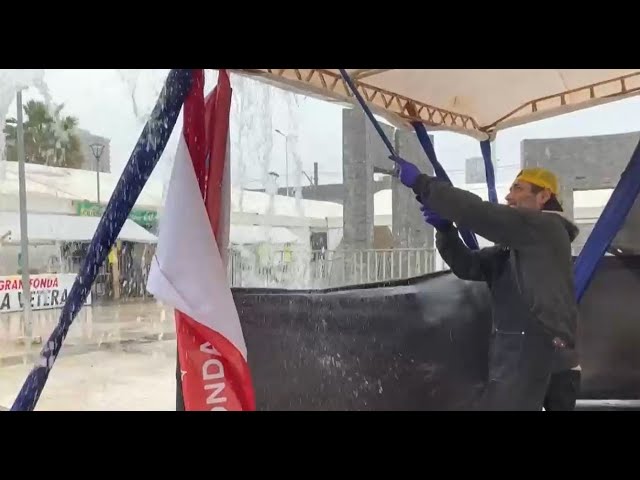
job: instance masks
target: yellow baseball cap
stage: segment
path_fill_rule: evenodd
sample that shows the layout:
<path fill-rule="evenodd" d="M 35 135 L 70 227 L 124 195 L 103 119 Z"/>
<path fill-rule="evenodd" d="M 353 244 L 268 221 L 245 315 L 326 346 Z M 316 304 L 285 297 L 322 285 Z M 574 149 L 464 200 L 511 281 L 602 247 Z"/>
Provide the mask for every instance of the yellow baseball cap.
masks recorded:
<path fill-rule="evenodd" d="M 543 188 L 549 189 L 554 195 L 559 196 L 559 183 L 556 175 L 549 170 L 539 167 L 535 167 L 533 168 L 527 168 L 520 171 L 516 178 L 516 181 L 524 181 Z"/>

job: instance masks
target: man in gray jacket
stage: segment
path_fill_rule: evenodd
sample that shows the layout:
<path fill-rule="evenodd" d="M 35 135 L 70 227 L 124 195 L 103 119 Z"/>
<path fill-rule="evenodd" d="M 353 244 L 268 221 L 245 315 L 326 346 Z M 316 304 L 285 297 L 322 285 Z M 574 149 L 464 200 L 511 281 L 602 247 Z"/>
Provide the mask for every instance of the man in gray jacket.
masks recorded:
<path fill-rule="evenodd" d="M 580 374 L 576 342 L 578 313 L 574 289 L 571 243 L 578 235 L 578 228 L 561 215 L 562 209 L 557 199 L 559 182 L 551 172 L 539 168 L 522 170 L 514 182 L 506 198 L 507 206 L 484 201 L 478 196 L 421 173 L 416 166 L 394 156 L 400 171 L 400 178 L 404 185 L 412 189 L 423 206 L 424 218 L 437 229 L 436 241 L 439 252 L 454 274 L 461 279 L 486 282 L 490 290 L 493 314 L 493 329 L 489 362 L 489 379 L 478 408 L 490 410 L 541 410 L 544 405 L 547 410 L 565 410 L 574 408 Z M 454 225 L 467 229 L 493 242 L 495 246 L 473 251 L 463 244 Z"/>

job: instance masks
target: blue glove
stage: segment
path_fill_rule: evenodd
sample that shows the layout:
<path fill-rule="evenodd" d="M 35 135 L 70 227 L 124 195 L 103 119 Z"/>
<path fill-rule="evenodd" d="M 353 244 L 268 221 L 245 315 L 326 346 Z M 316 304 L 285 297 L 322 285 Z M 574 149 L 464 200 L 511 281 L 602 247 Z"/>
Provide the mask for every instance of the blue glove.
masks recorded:
<path fill-rule="evenodd" d="M 399 157 L 391 155 L 393 156 L 388 157 L 395 162 L 397 166 L 399 174 L 399 177 L 402 183 L 409 188 L 413 188 L 418 178 L 421 173 L 419 169 L 413 164 Z"/>
<path fill-rule="evenodd" d="M 420 209 L 423 213 L 423 216 L 426 223 L 432 226 L 439 231 L 446 231 L 450 229 L 453 225 L 449 220 L 444 219 L 439 215 L 435 212 L 431 210 L 422 203 Z M 420 201 L 419 197 L 415 197 L 419 200 Z"/>
<path fill-rule="evenodd" d="M 423 205 L 421 206 L 421 210 L 426 223 L 432 225 L 436 230 L 441 231 L 445 231 L 449 230 L 452 226 L 452 222 L 443 218 Z"/>

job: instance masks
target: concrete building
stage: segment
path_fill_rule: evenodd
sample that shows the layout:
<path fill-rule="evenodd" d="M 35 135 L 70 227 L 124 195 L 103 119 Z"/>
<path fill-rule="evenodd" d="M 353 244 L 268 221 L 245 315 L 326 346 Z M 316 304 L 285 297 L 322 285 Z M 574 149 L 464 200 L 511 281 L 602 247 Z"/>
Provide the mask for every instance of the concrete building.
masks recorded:
<path fill-rule="evenodd" d="M 475 157 L 471 157 L 466 159 L 465 164 L 465 183 L 472 184 L 486 182 L 486 173 L 485 169 L 484 160 L 480 155 Z M 493 158 L 494 172 L 496 171 L 497 160 Z"/>
<path fill-rule="evenodd" d="M 308 200 L 326 201 L 343 204 L 345 195 L 345 185 L 342 183 L 329 184 L 307 185 L 301 187 L 301 198 Z M 391 188 L 391 177 L 385 176 L 378 180 L 374 180 L 374 193 Z M 277 195 L 295 197 L 295 187 L 285 188 L 287 187 L 279 187 L 277 190 Z M 250 191 L 265 192 L 265 189 L 247 189 Z M 381 172 L 376 172 L 374 168 L 374 173 L 383 173 Z"/>
<path fill-rule="evenodd" d="M 383 143 L 368 119 L 360 109 L 353 108 L 343 110 L 343 167 L 344 191 L 344 239 L 345 249 L 361 249 L 372 248 L 373 241 L 374 196 L 375 192 L 374 169 L 389 170 L 392 166 Z M 404 187 L 398 179 L 391 178 L 393 218 L 393 237 L 396 247 L 419 247 L 430 248 L 433 244 L 433 232 L 425 231 L 423 219 L 419 210 L 415 208 L 415 199 L 413 193 Z M 383 123 L 382 128 L 392 141 L 398 154 L 415 160 L 422 171 L 432 173 L 432 169 L 413 131 L 396 129 Z"/>
<path fill-rule="evenodd" d="M 521 145 L 521 163 L 523 167 L 539 166 L 548 168 L 558 174 L 561 185 L 561 199 L 564 209 L 570 217 L 582 221 L 581 236 L 576 240 L 576 244 L 584 244 L 604 205 L 619 179 L 640 139 L 640 132 L 622 134 L 582 137 L 524 140 Z M 629 214 L 623 227 L 614 240 L 611 249 L 612 253 L 640 253 L 640 211 L 637 200 Z M 578 195 L 588 193 L 599 197 L 599 201 L 590 206 L 592 211 L 581 219 L 576 215 L 574 204 Z"/>
<path fill-rule="evenodd" d="M 374 175 L 376 171 L 389 171 L 393 166 L 388 158 L 389 154 L 375 129 L 360 108 L 343 109 L 343 174 L 344 190 L 343 241 L 341 247 L 346 251 L 364 251 L 379 247 L 376 243 L 374 223 L 374 197 L 376 193 Z M 433 248 L 434 240 L 433 229 L 426 227 L 420 211 L 416 206 L 415 195 L 395 178 L 391 178 L 392 225 L 390 239 L 392 249 L 412 249 L 429 250 Z M 402 156 L 413 159 L 424 173 L 433 171 L 413 131 L 397 129 L 386 124 L 380 124 L 387 136 L 394 144 L 396 152 Z M 371 270 L 371 265 L 360 262 L 356 265 L 350 265 L 348 257 L 345 257 L 347 264 L 345 269 L 351 276 L 346 283 L 355 282 L 364 276 L 357 269 Z M 402 270 L 403 262 L 394 262 L 392 269 L 399 269 L 390 274 L 395 278 L 406 277 L 411 265 L 407 262 L 407 272 Z M 431 265 L 427 265 L 426 271 L 432 270 Z"/>
<path fill-rule="evenodd" d="M 100 157 L 99 166 L 100 172 L 109 173 L 111 172 L 110 163 L 110 139 L 92 133 L 83 129 L 77 129 L 77 134 L 80 140 L 82 153 L 84 160 L 81 168 L 84 170 L 96 171 L 97 170 L 95 157 L 90 146 L 92 144 L 99 144 L 104 146 L 102 154 Z"/>

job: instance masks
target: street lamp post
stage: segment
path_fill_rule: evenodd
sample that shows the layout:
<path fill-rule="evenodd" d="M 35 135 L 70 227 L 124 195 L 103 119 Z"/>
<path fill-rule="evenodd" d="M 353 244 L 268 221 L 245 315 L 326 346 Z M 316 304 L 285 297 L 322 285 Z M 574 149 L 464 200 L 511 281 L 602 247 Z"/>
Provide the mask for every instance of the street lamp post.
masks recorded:
<path fill-rule="evenodd" d="M 25 159 L 24 137 L 22 91 L 18 90 L 16 97 L 17 119 L 17 148 L 19 179 L 19 199 L 21 243 L 20 265 L 21 269 L 23 288 L 23 302 L 25 329 L 25 340 L 31 343 L 33 334 L 32 328 L 31 309 L 30 272 L 28 249 L 28 223 L 26 186 Z"/>
<path fill-rule="evenodd" d="M 97 184 L 97 201 L 99 208 L 101 204 L 100 193 L 100 172 L 99 161 L 104 149 L 104 145 L 99 143 L 95 143 L 90 145 L 93 154 L 96 160 Z"/>
<path fill-rule="evenodd" d="M 284 137 L 285 141 L 285 173 L 286 193 L 287 198 L 289 195 L 289 187 L 288 172 L 289 174 L 288 165 L 288 135 L 277 129 L 274 131 Z"/>

